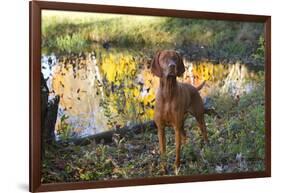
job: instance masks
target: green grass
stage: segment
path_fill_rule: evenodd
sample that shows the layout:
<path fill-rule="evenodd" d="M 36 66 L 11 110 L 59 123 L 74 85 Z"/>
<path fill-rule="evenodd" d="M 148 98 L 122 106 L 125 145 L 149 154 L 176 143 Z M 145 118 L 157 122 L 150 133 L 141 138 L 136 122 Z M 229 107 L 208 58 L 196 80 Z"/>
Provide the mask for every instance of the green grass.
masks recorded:
<path fill-rule="evenodd" d="M 263 23 L 234 22 L 226 21 L 189 19 L 162 17 L 104 14 L 98 14 L 66 12 L 43 11 L 42 24 L 42 49 L 45 54 L 54 52 L 58 55 L 72 52 L 77 53 L 92 50 L 105 42 L 110 42 L 111 46 L 117 49 L 124 48 L 134 50 L 143 51 L 147 53 L 161 49 L 178 49 L 192 54 L 192 52 L 200 56 L 204 51 L 211 58 L 234 60 L 244 59 L 246 61 L 250 59 L 261 63 L 260 56 L 263 57 L 265 51 L 261 49 L 261 44 L 263 40 Z"/>

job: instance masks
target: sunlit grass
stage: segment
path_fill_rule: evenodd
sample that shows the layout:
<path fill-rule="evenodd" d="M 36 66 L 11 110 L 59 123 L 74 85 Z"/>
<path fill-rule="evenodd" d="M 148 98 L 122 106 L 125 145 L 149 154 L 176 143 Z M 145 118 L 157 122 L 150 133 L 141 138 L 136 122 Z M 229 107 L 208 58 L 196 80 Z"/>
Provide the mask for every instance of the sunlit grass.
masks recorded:
<path fill-rule="evenodd" d="M 111 42 L 118 46 L 126 46 L 154 45 L 166 44 L 172 41 L 173 36 L 168 32 L 155 29 L 156 26 L 161 26 L 166 18 L 147 16 L 138 16 L 130 15 L 112 14 L 90 13 L 69 12 L 55 11 L 43 11 L 42 18 L 42 27 L 43 41 L 42 46 L 44 51 L 73 52 L 78 52 L 82 50 L 82 46 L 85 49 L 96 43 Z"/>
<path fill-rule="evenodd" d="M 208 52 L 214 59 L 216 55 L 223 58 L 236 59 L 250 57 L 255 53 L 259 38 L 263 37 L 263 24 L 259 23 L 252 23 L 209 20 L 202 20 L 166 17 L 148 16 L 96 13 L 73 12 L 61 11 L 52 11 L 44 10 L 42 13 L 42 46 L 44 54 L 52 52 L 61 53 L 79 52 L 92 49 L 97 44 L 110 43 L 113 47 L 130 49 L 135 50 L 145 50 L 149 52 L 161 49 L 179 49 L 196 45 L 203 49 L 199 52 Z"/>

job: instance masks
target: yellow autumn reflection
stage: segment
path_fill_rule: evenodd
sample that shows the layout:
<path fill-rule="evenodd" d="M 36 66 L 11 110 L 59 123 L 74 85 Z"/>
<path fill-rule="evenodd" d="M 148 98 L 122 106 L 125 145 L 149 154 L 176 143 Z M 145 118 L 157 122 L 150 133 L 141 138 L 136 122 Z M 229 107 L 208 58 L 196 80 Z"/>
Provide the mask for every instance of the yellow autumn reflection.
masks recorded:
<path fill-rule="evenodd" d="M 64 122 L 67 122 L 67 129 L 79 134 L 84 133 L 88 135 L 107 130 L 120 128 L 126 126 L 130 126 L 153 119 L 155 95 L 156 90 L 159 84 L 159 79 L 152 74 L 149 66 L 150 60 L 144 61 L 135 58 L 133 53 L 112 51 L 113 52 L 104 52 L 98 57 L 94 54 L 84 54 L 69 56 L 65 56 L 59 59 L 54 71 L 52 82 L 53 92 L 61 97 L 60 104 L 60 108 L 65 116 L 59 116 L 56 125 L 56 130 L 66 130 Z M 250 75 L 245 66 L 238 63 L 234 65 L 214 64 L 210 62 L 191 62 L 184 60 L 186 70 L 183 76 L 177 79 L 181 82 L 186 82 L 195 85 L 200 84 L 203 80 L 207 80 L 207 85 L 201 93 L 202 96 L 208 95 L 216 87 L 225 92 L 233 92 L 239 95 L 236 91 L 242 92 L 244 81 L 248 79 Z M 228 81 L 221 86 L 221 80 Z M 236 85 L 235 89 L 232 85 Z"/>
<path fill-rule="evenodd" d="M 125 76 L 134 76 L 136 73 L 136 64 L 132 56 L 129 55 L 125 56 L 123 54 L 117 55 L 112 54 L 108 54 L 107 56 L 102 58 L 101 65 L 101 69 L 108 81 L 113 82 L 115 82 L 115 84 L 120 84 L 123 79 L 124 81 Z"/>
<path fill-rule="evenodd" d="M 153 111 L 156 83 L 157 79 L 153 77 L 148 68 L 143 68 L 138 65 L 132 55 L 128 54 L 127 55 L 116 53 L 115 54 L 109 53 L 98 59 L 88 56 L 81 58 L 74 56 L 65 57 L 61 58 L 55 68 L 52 83 L 53 92 L 61 97 L 60 103 L 60 107 L 67 116 L 67 119 L 62 119 L 72 126 L 71 130 L 78 133 L 85 132 L 89 134 L 99 132 L 110 129 L 118 128 L 150 120 L 153 118 Z M 63 123 L 61 117 L 57 119 L 56 130 L 64 129 Z"/>
<path fill-rule="evenodd" d="M 112 53 L 106 55 L 101 59 L 100 64 L 101 71 L 106 81 L 107 86 L 103 88 L 105 89 L 106 96 L 103 100 L 103 107 L 108 110 L 107 116 L 111 118 L 108 124 L 112 128 L 116 127 L 129 126 L 133 123 L 138 123 L 149 120 L 153 119 L 153 103 L 155 92 L 155 88 L 147 85 L 144 85 L 143 80 L 144 78 L 142 72 L 144 71 L 142 66 L 138 65 L 136 60 L 129 54 L 124 55 L 123 53 L 119 54 L 110 54 Z"/>

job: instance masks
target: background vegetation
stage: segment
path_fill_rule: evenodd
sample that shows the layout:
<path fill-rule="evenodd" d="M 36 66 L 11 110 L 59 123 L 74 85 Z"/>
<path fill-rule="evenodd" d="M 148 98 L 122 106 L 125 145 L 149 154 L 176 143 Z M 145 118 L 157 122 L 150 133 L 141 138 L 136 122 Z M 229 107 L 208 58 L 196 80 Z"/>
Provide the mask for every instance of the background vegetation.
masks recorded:
<path fill-rule="evenodd" d="M 52 14 L 46 11 L 46 18 L 43 12 L 42 35 L 42 46 L 45 53 L 56 53 L 56 55 L 67 53 L 79 53 L 86 50 L 92 51 L 92 49 L 106 43 L 113 47 L 140 51 L 146 54 L 155 52 L 155 50 L 166 48 L 177 49 L 189 55 L 192 60 L 197 59 L 203 60 L 203 59 L 223 61 L 232 61 L 242 60 L 243 63 L 254 62 L 263 65 L 263 61 L 258 61 L 263 54 L 263 50 L 257 49 L 259 45 L 264 43 L 263 32 L 263 23 L 234 22 L 213 20 L 179 19 L 178 18 L 164 17 L 134 16 L 103 14 L 86 14 L 68 13 Z"/>

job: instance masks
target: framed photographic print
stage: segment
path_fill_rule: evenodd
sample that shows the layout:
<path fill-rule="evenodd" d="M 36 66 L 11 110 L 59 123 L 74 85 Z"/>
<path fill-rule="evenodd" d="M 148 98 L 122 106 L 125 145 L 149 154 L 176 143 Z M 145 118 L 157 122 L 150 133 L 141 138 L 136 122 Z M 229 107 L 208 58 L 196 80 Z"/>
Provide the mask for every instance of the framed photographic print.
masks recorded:
<path fill-rule="evenodd" d="M 128 7 L 39 1 L 30 1 L 30 8 L 30 192 L 47 191 L 172 183 L 266 177 L 271 177 L 271 16 L 202 12 L 147 8 Z"/>

